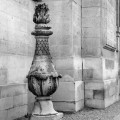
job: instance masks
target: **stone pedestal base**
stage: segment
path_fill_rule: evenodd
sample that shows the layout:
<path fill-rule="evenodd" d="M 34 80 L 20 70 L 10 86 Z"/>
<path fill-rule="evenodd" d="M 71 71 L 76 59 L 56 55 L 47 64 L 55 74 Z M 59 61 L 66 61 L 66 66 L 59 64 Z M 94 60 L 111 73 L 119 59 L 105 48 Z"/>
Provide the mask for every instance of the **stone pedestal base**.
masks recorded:
<path fill-rule="evenodd" d="M 42 116 L 32 115 L 30 120 L 61 120 L 63 116 L 63 113 L 58 113 L 55 115 Z"/>
<path fill-rule="evenodd" d="M 34 103 L 34 107 L 32 112 L 32 116 L 31 116 L 30 120 L 58 120 L 62 118 L 63 116 L 63 114 L 62 113 L 58 113 L 58 112 L 54 110 L 53 105 L 53 104 L 50 97 L 36 97 L 36 102 Z"/>

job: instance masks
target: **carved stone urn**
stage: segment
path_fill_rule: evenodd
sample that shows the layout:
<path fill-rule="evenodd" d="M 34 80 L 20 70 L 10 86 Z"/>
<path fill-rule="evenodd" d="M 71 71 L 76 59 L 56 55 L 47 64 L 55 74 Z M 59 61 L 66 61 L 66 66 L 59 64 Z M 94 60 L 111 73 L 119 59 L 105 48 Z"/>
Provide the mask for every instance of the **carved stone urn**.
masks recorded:
<path fill-rule="evenodd" d="M 54 110 L 52 101 L 50 96 L 55 92 L 58 87 L 59 83 L 59 78 L 61 78 L 61 74 L 60 76 L 56 71 L 52 62 L 52 60 L 49 49 L 49 44 L 48 42 L 49 36 L 53 34 L 53 33 L 50 29 L 52 28 L 46 25 L 50 22 L 49 14 L 48 13 L 49 9 L 47 5 L 44 2 L 43 4 L 39 4 L 35 7 L 35 11 L 33 19 L 33 21 L 36 25 L 35 26 L 35 31 L 31 33 L 34 35 L 36 39 L 36 47 L 34 57 L 29 73 L 27 77 L 28 79 L 28 87 L 31 92 L 36 96 L 36 100 L 34 104 L 34 107 L 32 113 L 31 120 L 43 120 L 43 118 L 45 119 L 46 117 L 51 120 L 52 120 L 56 119 L 55 117 L 57 116 L 57 120 L 63 116 L 63 114 L 61 113 L 59 113 Z"/>

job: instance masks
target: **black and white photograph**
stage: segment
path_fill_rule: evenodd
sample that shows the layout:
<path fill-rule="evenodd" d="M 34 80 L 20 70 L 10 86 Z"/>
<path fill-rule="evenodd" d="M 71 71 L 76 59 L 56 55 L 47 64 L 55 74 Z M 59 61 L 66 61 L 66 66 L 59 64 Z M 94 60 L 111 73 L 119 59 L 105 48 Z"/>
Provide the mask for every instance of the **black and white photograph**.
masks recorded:
<path fill-rule="evenodd" d="M 120 0 L 0 0 L 0 120 L 120 120 Z"/>

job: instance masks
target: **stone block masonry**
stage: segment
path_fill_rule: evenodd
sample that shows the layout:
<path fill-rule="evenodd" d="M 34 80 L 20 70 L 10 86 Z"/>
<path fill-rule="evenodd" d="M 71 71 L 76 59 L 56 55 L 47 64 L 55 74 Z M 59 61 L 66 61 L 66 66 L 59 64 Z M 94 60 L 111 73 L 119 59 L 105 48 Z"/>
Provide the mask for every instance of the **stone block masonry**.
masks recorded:
<path fill-rule="evenodd" d="M 28 95 L 27 92 L 28 94 L 27 84 L 10 84 L 12 85 L 8 85 L 0 86 L 0 119 L 3 120 L 13 120 L 23 116 L 27 114 Z"/>
<path fill-rule="evenodd" d="M 62 74 L 63 77 L 60 81 L 58 89 L 54 95 L 53 93 L 53 102 L 54 106 L 57 111 L 64 111 L 75 112 L 82 109 L 84 106 L 84 83 L 82 80 L 82 67 L 81 48 L 81 0 L 53 0 L 49 1 L 45 0 L 45 1 L 48 5 L 50 10 L 51 24 L 53 31 L 53 35 L 49 38 L 51 56 L 52 56 L 54 64 L 58 73 Z"/>
<path fill-rule="evenodd" d="M 83 70 L 83 80 L 85 83 L 85 105 L 89 107 L 96 108 L 105 108 L 109 106 L 119 100 L 119 90 L 118 69 L 118 58 L 117 60 L 118 55 L 116 51 L 113 50 L 116 49 L 116 13 L 115 4 L 116 4 L 114 0 L 108 1 L 110 0 L 97 0 L 99 1 L 91 0 L 83 0 L 82 3 L 82 44 Z M 112 49 L 109 48 L 111 47 Z"/>
<path fill-rule="evenodd" d="M 66 88 L 67 93 L 71 89 L 73 92 L 75 87 L 69 86 L 69 84 L 80 82 L 85 83 L 85 85 L 90 84 L 96 85 L 96 89 L 93 90 L 89 89 L 85 89 L 85 104 L 91 107 L 96 107 L 91 102 L 98 104 L 95 99 L 101 100 L 101 109 L 106 107 L 117 101 L 117 96 L 119 96 L 114 94 L 119 92 L 115 89 L 119 87 L 116 84 L 116 87 L 112 87 L 111 84 L 106 85 L 111 89 L 103 89 L 100 92 L 98 89 L 102 83 L 103 88 L 108 81 L 111 83 L 113 79 L 117 81 L 118 65 L 117 54 L 114 50 L 110 50 L 108 46 L 115 48 L 116 26 L 115 15 L 115 4 L 114 0 L 110 1 L 106 0 L 97 0 L 99 1 L 91 0 L 82 0 L 84 1 L 70 0 L 71 1 L 65 0 L 66 1 L 60 0 L 46 1 L 50 7 L 51 17 L 51 22 L 54 33 L 52 37 L 51 36 L 49 41 L 50 45 L 51 54 L 53 58 L 53 61 L 59 73 L 60 73 L 64 76 L 60 82 L 60 89 L 62 85 Z M 74 100 L 75 97 L 71 95 L 65 96 L 65 94 L 62 95 L 62 91 L 58 90 L 53 98 L 54 104 L 57 110 L 64 111 L 76 111 L 81 109 L 82 107 L 76 110 L 75 105 L 69 102 Z M 94 106 L 90 106 L 88 103 L 92 104 Z M 107 98 L 103 95 L 107 94 Z M 61 106 L 65 106 L 66 105 L 65 109 Z M 92 98 L 88 98 L 88 96 L 91 97 Z M 70 97 L 69 99 L 66 97 Z M 71 88 L 66 87 L 68 86 Z M 108 98 L 109 96 L 109 102 Z M 58 100 L 59 97 L 59 102 Z M 98 106 L 100 109 L 99 105 Z"/>
<path fill-rule="evenodd" d="M 84 107 L 84 101 L 87 106 L 95 108 L 104 108 L 112 104 L 118 100 L 119 88 L 119 82 L 117 78 L 118 68 L 118 59 L 117 61 L 118 54 L 114 50 L 112 51 L 109 47 L 116 48 L 116 19 L 115 4 L 115 0 L 59 0 L 42 0 L 48 5 L 50 10 L 51 26 L 54 34 L 50 37 L 49 42 L 51 55 L 53 59 L 54 64 L 58 72 L 63 75 L 63 77 L 60 82 L 59 87 L 55 94 L 53 96 L 54 105 L 56 110 L 61 111 L 65 111 L 74 112 L 80 110 Z M 31 112 L 34 100 L 34 96 L 29 92 L 27 92 L 27 82 L 26 76 L 30 68 L 34 53 L 35 47 L 35 40 L 31 33 L 34 29 L 33 17 L 35 4 L 32 0 L 0 0 L 0 65 L 0 120 L 12 120 L 23 116 L 28 113 L 30 114 Z"/>
<path fill-rule="evenodd" d="M 30 68 L 34 53 L 35 45 L 35 41 L 33 37 L 31 35 L 32 30 L 34 29 L 34 25 L 32 21 L 33 17 L 34 9 L 34 4 L 35 3 L 30 0 L 3 0 L 5 1 L 0 0 L 0 51 L 0 120 L 11 120 L 16 119 L 23 116 L 27 114 L 28 110 L 27 104 L 28 104 L 28 92 L 26 77 Z"/>
<path fill-rule="evenodd" d="M 58 89 L 54 95 L 51 97 L 53 97 L 54 105 L 55 109 L 59 111 L 74 112 L 75 112 L 82 109 L 84 106 L 84 85 L 83 81 L 77 81 L 73 82 L 60 82 L 59 88 Z"/>
<path fill-rule="evenodd" d="M 119 81 L 115 79 L 110 79 L 106 80 L 102 82 L 85 82 L 85 103 L 88 107 L 99 108 L 105 108 L 117 101 L 119 100 Z"/>

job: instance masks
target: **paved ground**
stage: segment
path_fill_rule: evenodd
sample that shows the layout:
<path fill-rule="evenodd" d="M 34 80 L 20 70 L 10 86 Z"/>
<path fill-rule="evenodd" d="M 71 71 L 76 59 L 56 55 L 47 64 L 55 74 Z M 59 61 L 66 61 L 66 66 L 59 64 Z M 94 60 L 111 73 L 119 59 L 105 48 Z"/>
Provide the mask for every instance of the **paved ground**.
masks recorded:
<path fill-rule="evenodd" d="M 104 110 L 94 109 L 88 108 L 84 108 L 83 110 L 76 113 L 64 113 L 64 116 L 62 120 L 120 120 L 120 101 L 118 102 L 117 102 Z M 28 120 L 28 118 L 19 118 L 21 119 L 16 119 L 19 120 Z"/>

